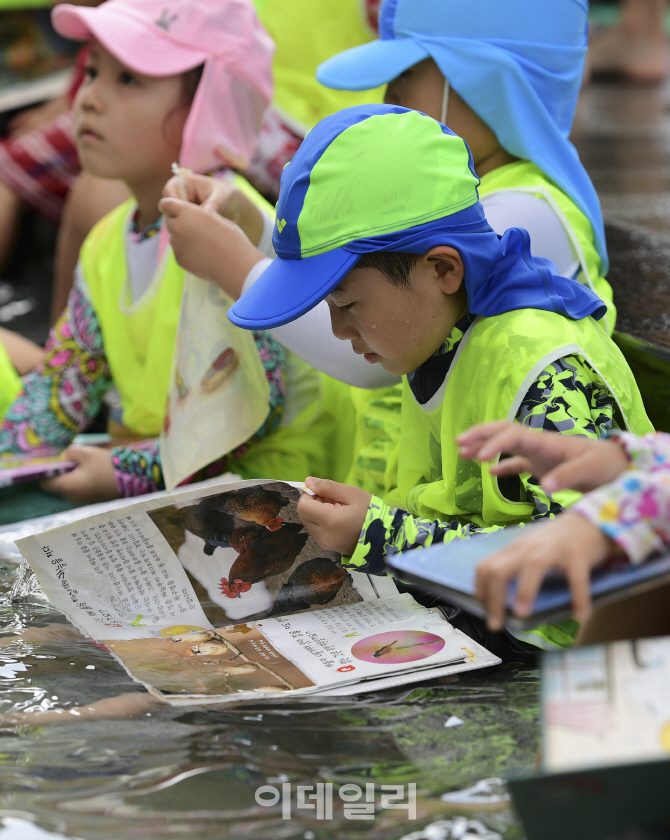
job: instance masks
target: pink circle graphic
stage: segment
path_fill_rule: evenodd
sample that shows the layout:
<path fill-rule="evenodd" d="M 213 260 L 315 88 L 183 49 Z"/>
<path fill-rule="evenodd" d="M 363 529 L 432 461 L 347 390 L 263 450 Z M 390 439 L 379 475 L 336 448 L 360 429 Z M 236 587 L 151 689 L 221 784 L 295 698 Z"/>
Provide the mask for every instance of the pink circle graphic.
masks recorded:
<path fill-rule="evenodd" d="M 357 641 L 352 647 L 351 654 L 358 659 L 363 661 L 385 665 L 405 663 L 425 659 L 441 651 L 445 644 L 445 640 L 440 636 L 422 631 L 405 631 L 392 631 L 373 635 Z"/>

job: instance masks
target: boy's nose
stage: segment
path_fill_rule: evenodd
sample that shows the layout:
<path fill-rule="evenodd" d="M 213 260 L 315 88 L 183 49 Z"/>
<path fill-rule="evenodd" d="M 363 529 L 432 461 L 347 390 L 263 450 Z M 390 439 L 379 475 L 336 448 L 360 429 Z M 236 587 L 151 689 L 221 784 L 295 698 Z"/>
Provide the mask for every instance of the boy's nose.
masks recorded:
<path fill-rule="evenodd" d="M 355 328 L 351 325 L 350 321 L 346 314 L 341 311 L 336 305 L 329 300 L 327 302 L 330 310 L 332 330 L 335 337 L 341 340 L 352 340 L 358 337 L 358 333 Z"/>

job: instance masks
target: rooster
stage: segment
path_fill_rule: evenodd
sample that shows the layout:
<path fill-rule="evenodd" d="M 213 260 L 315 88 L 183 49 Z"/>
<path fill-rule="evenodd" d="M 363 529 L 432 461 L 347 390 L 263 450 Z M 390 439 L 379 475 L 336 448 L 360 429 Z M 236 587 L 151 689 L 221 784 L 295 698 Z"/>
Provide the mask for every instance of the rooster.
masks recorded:
<path fill-rule="evenodd" d="M 279 515 L 280 510 L 288 504 L 291 500 L 277 491 L 265 489 L 262 485 L 226 492 L 208 499 L 208 507 L 213 510 L 225 511 L 247 521 L 256 523 L 270 531 L 280 530 L 284 521 Z"/>
<path fill-rule="evenodd" d="M 253 584 L 271 576 L 287 571 L 301 552 L 308 538 L 301 523 L 285 523 L 279 532 L 270 533 L 255 526 L 247 526 L 235 529 L 228 537 L 228 544 L 237 551 L 238 555 L 230 570 L 228 579 L 222 578 L 219 585 L 221 592 L 229 598 L 240 597 L 241 593 L 248 591 Z"/>
<path fill-rule="evenodd" d="M 229 547 L 228 536 L 235 528 L 235 521 L 233 516 L 222 510 L 213 509 L 207 498 L 202 500 L 197 504 L 182 508 L 168 517 L 169 522 L 176 525 L 180 525 L 206 542 L 203 548 L 205 555 L 211 556 L 217 547 Z"/>
<path fill-rule="evenodd" d="M 346 572 L 342 566 L 327 558 L 315 558 L 305 562 L 298 566 L 278 593 L 273 607 L 266 617 L 295 612 L 308 609 L 312 605 L 323 605 L 333 600 L 343 585 Z"/>

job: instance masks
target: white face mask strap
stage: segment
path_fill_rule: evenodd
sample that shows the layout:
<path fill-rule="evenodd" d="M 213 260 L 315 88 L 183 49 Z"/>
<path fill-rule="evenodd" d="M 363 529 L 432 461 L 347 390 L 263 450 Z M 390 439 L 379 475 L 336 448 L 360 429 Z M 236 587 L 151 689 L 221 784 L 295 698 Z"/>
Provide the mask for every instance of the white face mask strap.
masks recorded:
<path fill-rule="evenodd" d="M 442 101 L 440 121 L 442 124 L 446 125 L 447 116 L 449 99 L 450 89 L 449 81 L 445 77 L 444 85 Z"/>

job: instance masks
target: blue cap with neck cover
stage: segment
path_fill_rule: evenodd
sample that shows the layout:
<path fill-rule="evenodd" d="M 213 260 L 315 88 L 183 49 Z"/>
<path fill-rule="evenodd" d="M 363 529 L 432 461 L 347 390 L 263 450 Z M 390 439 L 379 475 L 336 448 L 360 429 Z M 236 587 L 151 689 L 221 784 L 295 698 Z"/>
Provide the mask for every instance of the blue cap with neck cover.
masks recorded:
<path fill-rule="evenodd" d="M 513 156 L 532 161 L 570 197 L 591 222 L 604 276 L 609 268 L 600 201 L 569 137 L 581 83 L 587 43 L 588 0 L 458 0 L 384 0 L 379 13 L 380 40 L 352 48 L 324 62 L 317 70 L 317 79 L 324 85 L 337 89 L 367 90 L 389 82 L 415 64 L 432 56 L 450 85 L 491 128 L 504 148 Z"/>
<path fill-rule="evenodd" d="M 478 182 L 468 145 L 442 124 L 421 113 L 394 106 L 372 105 L 344 109 L 320 122 L 307 137 L 283 172 L 273 242 L 278 256 L 255 283 L 229 310 L 229 320 L 246 329 L 268 329 L 295 320 L 329 295 L 365 253 L 382 251 L 424 254 L 434 247 L 446 244 L 458 250 L 463 261 L 469 313 L 489 317 L 516 309 L 535 308 L 578 320 L 589 315 L 601 319 L 606 309 L 599 297 L 578 282 L 558 275 L 550 260 L 532 257 L 528 232 L 514 227 L 500 237 L 490 228 L 478 198 Z"/>

